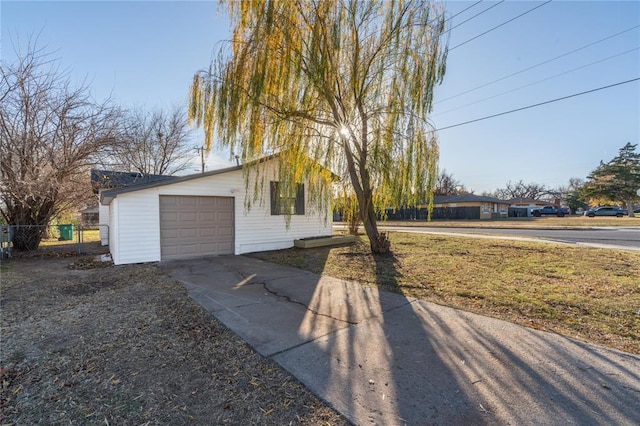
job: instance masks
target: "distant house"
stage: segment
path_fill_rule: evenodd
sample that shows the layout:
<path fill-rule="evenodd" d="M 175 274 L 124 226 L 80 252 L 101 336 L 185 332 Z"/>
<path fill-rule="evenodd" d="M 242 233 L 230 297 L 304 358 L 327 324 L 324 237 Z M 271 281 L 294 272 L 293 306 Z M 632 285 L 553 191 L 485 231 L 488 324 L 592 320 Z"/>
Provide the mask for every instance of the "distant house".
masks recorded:
<path fill-rule="evenodd" d="M 100 191 L 114 189 L 125 188 L 173 179 L 178 177 L 165 175 L 143 174 L 136 172 L 122 172 L 105 170 L 91 169 L 91 183 L 94 193 L 100 197 Z M 98 217 L 97 225 L 99 225 L 100 231 L 101 244 L 106 246 L 109 242 L 109 208 L 99 203 L 97 207 Z"/>
<path fill-rule="evenodd" d="M 492 197 L 469 194 L 458 195 L 434 196 L 434 208 L 432 214 L 432 219 L 490 219 L 494 218 L 507 217 L 510 204 L 511 202 Z"/>
<path fill-rule="evenodd" d="M 99 208 L 96 204 L 96 206 L 89 207 L 79 211 L 80 217 L 80 222 L 83 227 L 91 227 L 99 225 Z"/>
<path fill-rule="evenodd" d="M 546 201 L 537 200 L 532 198 L 514 198 L 507 201 L 510 203 L 508 217 L 527 217 L 531 216 L 531 210 L 542 207 L 550 203 Z"/>

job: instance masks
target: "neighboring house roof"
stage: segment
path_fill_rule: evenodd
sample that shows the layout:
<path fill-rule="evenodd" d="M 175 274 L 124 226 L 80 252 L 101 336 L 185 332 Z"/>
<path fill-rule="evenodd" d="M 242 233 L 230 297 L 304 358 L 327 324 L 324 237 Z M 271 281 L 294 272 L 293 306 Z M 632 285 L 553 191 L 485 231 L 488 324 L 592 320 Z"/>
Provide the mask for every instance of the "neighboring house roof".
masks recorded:
<path fill-rule="evenodd" d="M 98 206 L 91 206 L 93 207 L 88 207 L 80 211 L 81 214 L 97 214 L 99 213 L 99 209 Z"/>
<path fill-rule="evenodd" d="M 123 172 L 92 169 L 91 172 L 91 183 L 96 193 L 101 189 L 110 188 L 121 188 L 161 181 L 177 179 L 176 177 L 167 175 L 143 174 L 136 172 Z"/>
<path fill-rule="evenodd" d="M 464 194 L 460 195 L 434 196 L 434 204 L 455 203 L 474 202 L 489 203 L 504 204 L 508 204 L 511 202 L 488 196 L 481 196 L 473 194 Z"/>
<path fill-rule="evenodd" d="M 534 199 L 532 198 L 513 198 L 507 201 L 512 205 L 515 204 L 520 204 L 539 205 L 545 205 L 549 204 L 548 202 Z"/>

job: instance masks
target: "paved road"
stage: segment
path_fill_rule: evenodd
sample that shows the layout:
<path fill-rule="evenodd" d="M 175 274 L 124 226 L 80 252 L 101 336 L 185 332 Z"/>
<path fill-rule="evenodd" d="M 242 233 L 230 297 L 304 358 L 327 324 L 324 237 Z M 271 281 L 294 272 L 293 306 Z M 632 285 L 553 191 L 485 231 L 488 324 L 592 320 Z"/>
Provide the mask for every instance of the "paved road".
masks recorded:
<path fill-rule="evenodd" d="M 433 227 L 404 227 L 386 226 L 379 229 L 407 232 L 424 233 L 465 234 L 501 236 L 523 238 L 535 238 L 566 243 L 609 248 L 621 248 L 633 250 L 640 250 L 640 227 L 616 227 L 581 229 L 521 229 L 485 228 L 455 228 Z"/>

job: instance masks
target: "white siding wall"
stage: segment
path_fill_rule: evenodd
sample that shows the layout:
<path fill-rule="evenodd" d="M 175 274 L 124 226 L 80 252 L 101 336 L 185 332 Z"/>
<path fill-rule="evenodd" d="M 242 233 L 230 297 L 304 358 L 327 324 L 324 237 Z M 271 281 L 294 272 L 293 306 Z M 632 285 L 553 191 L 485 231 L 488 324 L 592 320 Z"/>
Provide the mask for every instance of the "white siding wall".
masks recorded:
<path fill-rule="evenodd" d="M 117 221 L 113 220 L 110 220 L 109 225 L 109 247 L 113 262 L 116 264 L 120 264 L 118 255 L 119 253 L 118 247 L 119 241 L 116 237 L 118 232 Z M 118 217 L 118 199 L 113 199 L 109 205 L 109 217 L 113 219 Z"/>
<path fill-rule="evenodd" d="M 118 215 L 112 223 L 117 221 L 117 227 L 118 253 L 120 263 L 138 263 L 160 261 L 159 207 L 159 196 L 153 191 L 147 190 L 122 194 L 118 195 Z"/>
<path fill-rule="evenodd" d="M 99 211 L 99 228 L 101 243 L 104 246 L 109 244 L 109 206 L 104 206 L 106 205 L 99 204 L 98 213 Z"/>
<path fill-rule="evenodd" d="M 112 209 L 111 235 L 119 241 L 111 243 L 113 260 L 117 264 L 160 261 L 159 195 L 182 195 L 234 197 L 235 220 L 234 225 L 235 230 L 234 249 L 235 254 L 287 248 L 292 247 L 294 239 L 332 234 L 331 216 L 328 205 L 326 215 L 312 213 L 307 202 L 304 215 L 292 216 L 289 228 L 287 229 L 284 216 L 274 216 L 270 214 L 269 180 L 275 180 L 275 173 L 272 169 L 272 176 L 266 178 L 262 205 L 254 204 L 249 212 L 245 210 L 245 185 L 242 170 L 192 180 L 118 195 L 111 204 L 118 201 L 116 215 Z M 305 193 L 305 202 L 309 198 Z M 114 247 L 117 254 L 112 251 Z"/>

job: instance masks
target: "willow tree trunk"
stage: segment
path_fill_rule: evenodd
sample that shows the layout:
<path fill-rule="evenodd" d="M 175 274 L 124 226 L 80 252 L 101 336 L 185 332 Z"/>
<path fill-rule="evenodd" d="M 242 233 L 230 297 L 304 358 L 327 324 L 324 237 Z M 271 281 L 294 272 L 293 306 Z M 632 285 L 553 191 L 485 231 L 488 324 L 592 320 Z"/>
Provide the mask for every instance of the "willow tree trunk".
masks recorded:
<path fill-rule="evenodd" d="M 361 218 L 365 231 L 370 242 L 370 246 L 372 254 L 387 254 L 390 250 L 390 243 L 385 234 L 381 234 L 377 228 L 377 219 L 373 199 L 373 191 L 370 182 L 369 173 L 364 165 L 366 162 L 366 149 L 361 154 L 359 165 L 357 168 L 352 151 L 348 145 L 347 139 L 343 139 L 344 148 L 347 162 L 347 167 L 356 197 Z"/>
<path fill-rule="evenodd" d="M 371 252 L 375 254 L 386 254 L 390 252 L 390 242 L 387 237 L 386 233 L 380 233 L 377 227 L 377 217 L 372 200 L 372 198 L 370 190 L 368 194 L 364 194 L 364 199 L 359 200 L 361 216 L 364 228 L 370 243 Z"/>

